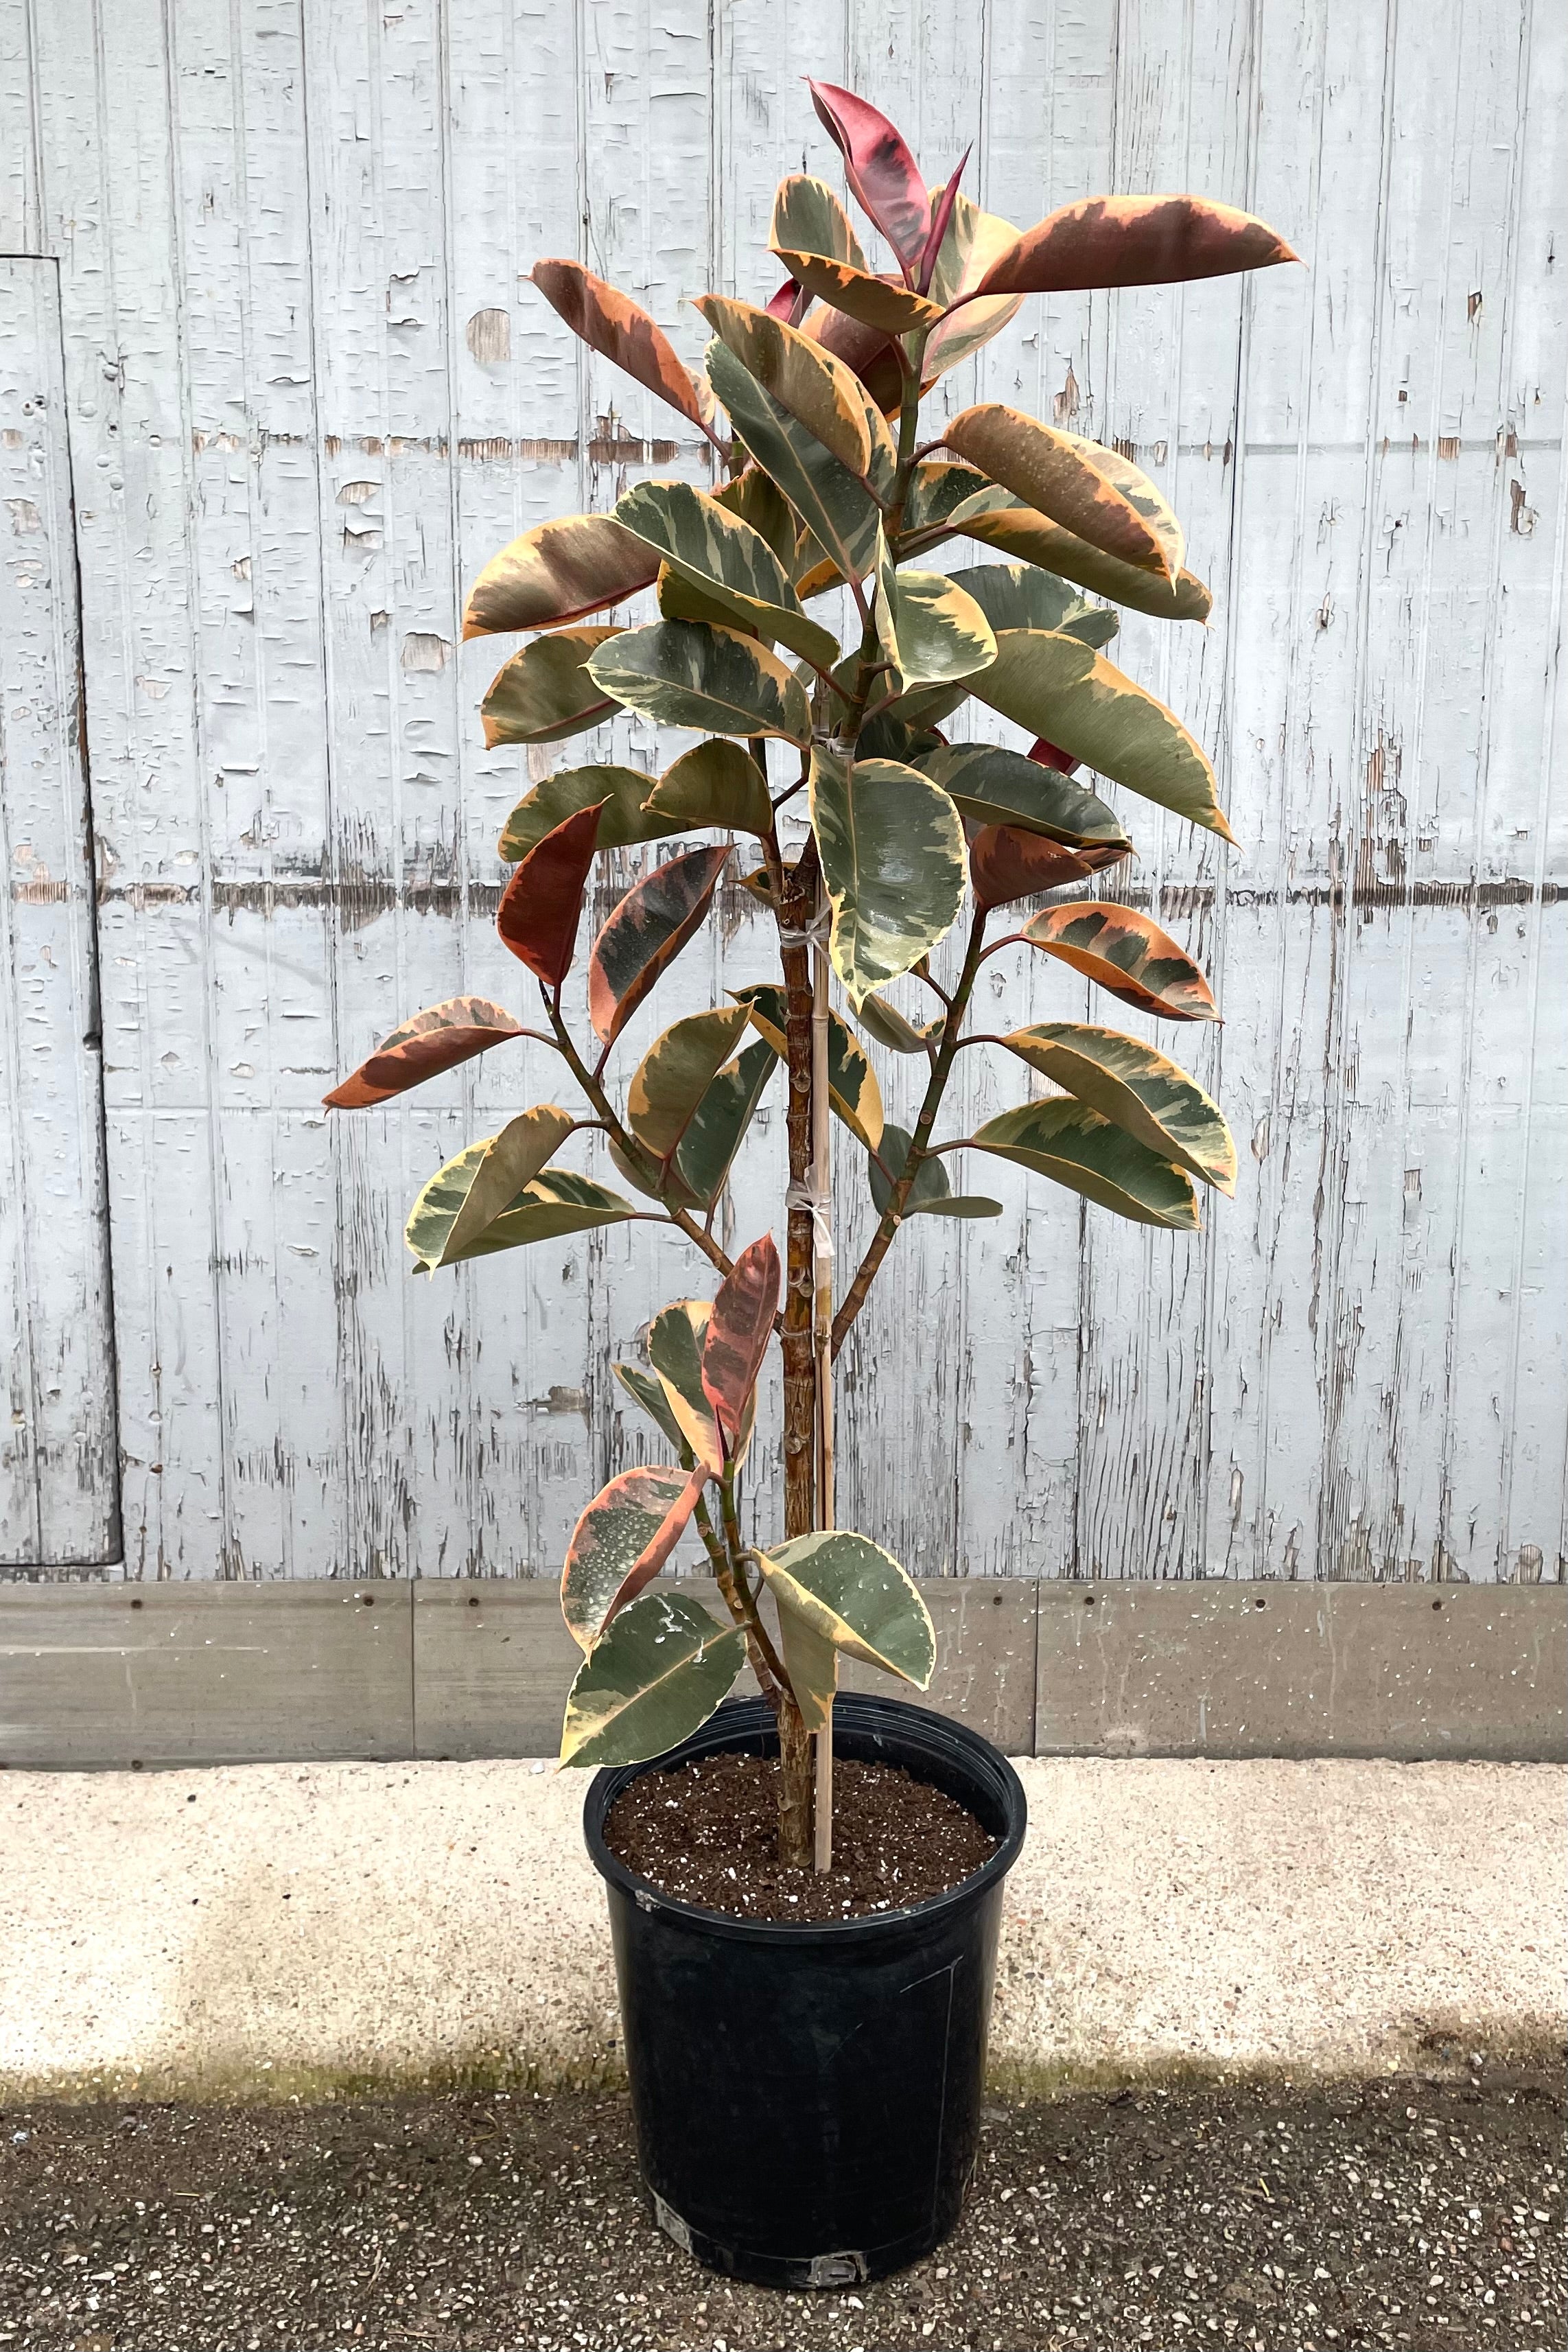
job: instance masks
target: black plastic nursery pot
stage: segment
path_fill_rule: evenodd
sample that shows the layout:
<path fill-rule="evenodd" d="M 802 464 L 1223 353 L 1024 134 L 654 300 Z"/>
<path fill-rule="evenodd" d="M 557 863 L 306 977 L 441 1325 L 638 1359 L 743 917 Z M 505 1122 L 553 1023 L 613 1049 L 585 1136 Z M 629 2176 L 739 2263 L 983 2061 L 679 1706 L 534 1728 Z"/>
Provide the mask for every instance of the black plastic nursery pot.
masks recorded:
<path fill-rule="evenodd" d="M 637 1773 L 721 1752 L 777 1753 L 772 1715 L 761 1699 L 727 1703 L 697 1734 L 655 1763 L 602 1771 L 591 1783 L 584 1811 L 590 1855 L 606 1882 L 641 2169 L 661 2228 L 706 2264 L 728 2275 L 778 2287 L 834 2287 L 890 2273 L 923 2257 L 954 2228 L 976 2158 L 1003 1880 L 1020 1850 L 1027 1818 L 1024 1791 L 1009 1761 L 975 1731 L 897 1700 L 843 1693 L 833 1710 L 836 1755 L 900 1766 L 965 1804 L 1000 1843 L 978 1871 L 953 1890 L 905 1909 L 825 1923 L 760 1922 L 670 1899 L 630 1871 L 606 1846 L 602 1829 L 612 1804 Z"/>

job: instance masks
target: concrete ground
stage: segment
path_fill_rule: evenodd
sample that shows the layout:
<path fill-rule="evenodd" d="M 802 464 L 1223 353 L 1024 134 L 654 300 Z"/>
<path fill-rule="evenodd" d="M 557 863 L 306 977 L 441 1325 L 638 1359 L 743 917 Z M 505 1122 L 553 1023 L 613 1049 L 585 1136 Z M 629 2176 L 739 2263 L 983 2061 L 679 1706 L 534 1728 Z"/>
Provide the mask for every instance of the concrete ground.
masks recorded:
<path fill-rule="evenodd" d="M 578 1827 L 585 1779 L 523 1762 L 227 1768 L 148 1775 L 7 1773 L 0 1781 L 0 2104 L 50 2097 L 258 2098 L 462 2085 L 528 2090 L 613 2084 L 619 2074 L 617 2021 L 602 1897 Z M 1541 2063 L 1563 2040 L 1568 1882 L 1562 1769 L 1540 1765 L 1025 1760 L 1031 1832 L 1009 1886 L 991 2053 L 998 2090 L 1026 2094 L 1244 2074 L 1287 2084 L 1467 2066 L 1474 2053 Z"/>

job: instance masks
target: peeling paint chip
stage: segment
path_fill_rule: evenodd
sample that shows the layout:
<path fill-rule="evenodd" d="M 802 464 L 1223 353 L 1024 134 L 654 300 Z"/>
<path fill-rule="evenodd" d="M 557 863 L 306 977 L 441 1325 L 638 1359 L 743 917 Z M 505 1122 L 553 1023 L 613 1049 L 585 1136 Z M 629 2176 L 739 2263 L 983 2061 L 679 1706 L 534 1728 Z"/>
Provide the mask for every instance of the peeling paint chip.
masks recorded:
<path fill-rule="evenodd" d="M 441 635 L 430 633 L 410 632 L 403 638 L 400 665 L 404 672 L 438 672 L 444 668 L 451 651 L 450 642 Z"/>
<path fill-rule="evenodd" d="M 379 481 L 369 479 L 353 479 L 344 483 L 338 492 L 336 502 L 341 506 L 362 506 L 378 493 L 382 486 Z"/>
<path fill-rule="evenodd" d="M 41 532 L 42 527 L 38 508 L 32 499 L 25 498 L 13 498 L 5 500 L 11 516 L 13 531 L 17 537 Z"/>
<path fill-rule="evenodd" d="M 497 364 L 508 362 L 511 356 L 511 324 L 509 311 L 501 309 L 489 308 L 477 310 L 467 321 L 465 339 L 473 356 L 483 364 Z"/>

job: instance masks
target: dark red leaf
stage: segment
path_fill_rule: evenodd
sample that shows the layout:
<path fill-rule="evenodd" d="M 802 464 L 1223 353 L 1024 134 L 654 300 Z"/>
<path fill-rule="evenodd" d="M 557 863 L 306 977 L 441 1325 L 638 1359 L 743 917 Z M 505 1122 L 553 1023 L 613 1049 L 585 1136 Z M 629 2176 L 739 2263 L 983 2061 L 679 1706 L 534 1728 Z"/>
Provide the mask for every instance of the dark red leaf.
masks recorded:
<path fill-rule="evenodd" d="M 1074 756 L 1050 742 L 1047 739 L 1040 738 L 1034 741 L 1026 756 L 1034 762 L 1066 774 L 1071 774 L 1081 763 Z"/>
<path fill-rule="evenodd" d="M 988 910 L 1086 878 L 1090 873 L 1128 856 L 1126 848 L 1110 845 L 1073 851 L 1046 838 L 1008 825 L 974 826 L 969 842 L 970 877 L 977 905 Z"/>
<path fill-rule="evenodd" d="M 708 1325 L 702 1362 L 702 1385 L 722 1428 L 732 1439 L 738 1432 L 769 1340 L 779 1296 L 780 1264 L 772 1236 L 767 1234 L 742 1252 L 720 1286 Z"/>
<path fill-rule="evenodd" d="M 539 840 L 517 866 L 502 898 L 497 919 L 499 935 L 510 950 L 549 987 L 559 987 L 571 963 L 584 891 L 595 852 L 601 814 L 608 801 L 601 801 L 573 814 Z"/>
<path fill-rule="evenodd" d="M 922 256 L 916 283 L 920 292 L 927 292 L 954 207 L 961 177 L 972 150 L 972 146 L 967 149 L 943 191 Z"/>
<path fill-rule="evenodd" d="M 1088 198 L 1061 208 L 1022 236 L 998 257 L 973 291 L 975 296 L 1072 290 L 1186 281 L 1298 260 L 1299 257 L 1266 223 L 1236 208 L 1186 194 Z"/>
<path fill-rule="evenodd" d="M 769 315 L 787 323 L 793 323 L 796 306 L 803 290 L 793 278 L 788 278 L 765 307 Z"/>
<path fill-rule="evenodd" d="M 537 261 L 531 273 L 532 280 L 557 312 L 581 339 L 707 433 L 707 408 L 698 386 L 652 316 L 637 303 L 572 260 L 554 258 Z"/>
<path fill-rule="evenodd" d="M 604 1045 L 612 1042 L 703 920 L 732 847 L 728 845 L 701 848 L 671 859 L 632 887 L 606 921 L 593 945 L 589 970 L 589 1006 L 593 1029 Z"/>
<path fill-rule="evenodd" d="M 356 1108 L 375 1106 L 522 1033 L 512 1015 L 491 1001 L 465 995 L 425 1009 L 393 1032 L 355 1072 L 323 1098 L 327 1108 Z"/>
<path fill-rule="evenodd" d="M 878 110 L 852 93 L 833 85 L 809 80 L 816 111 L 842 153 L 850 186 L 865 213 L 883 231 L 907 274 L 912 274 L 923 253 L 931 225 L 929 194 L 921 173 L 902 134 Z"/>

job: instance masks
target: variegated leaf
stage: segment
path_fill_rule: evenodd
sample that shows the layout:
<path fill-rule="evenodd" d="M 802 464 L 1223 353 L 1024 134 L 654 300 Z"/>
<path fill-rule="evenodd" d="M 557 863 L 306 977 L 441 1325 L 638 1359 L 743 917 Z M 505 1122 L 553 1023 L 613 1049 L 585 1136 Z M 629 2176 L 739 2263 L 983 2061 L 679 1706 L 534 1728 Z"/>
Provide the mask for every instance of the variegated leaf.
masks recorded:
<path fill-rule="evenodd" d="M 780 1610 L 790 1609 L 823 1638 L 853 1657 L 890 1672 L 923 1689 L 928 1686 L 935 1662 L 935 1634 L 927 1609 L 914 1582 L 891 1555 L 862 1536 L 845 1531 L 822 1531 L 773 1546 L 759 1557 L 763 1573 Z"/>
<path fill-rule="evenodd" d="M 731 1055 L 747 1023 L 747 1007 L 738 1005 L 690 1015 L 672 1025 L 651 1046 L 632 1076 L 628 1096 L 627 1120 L 634 1135 L 657 1160 L 672 1159 L 714 1076 Z"/>
<path fill-rule="evenodd" d="M 1213 768 L 1193 736 L 1164 704 L 1075 637 L 1050 632 L 1017 630 L 998 635 L 997 659 L 973 681 L 971 691 L 1007 718 L 1057 744 L 1105 776 L 1229 842 L 1233 838 L 1216 798 Z"/>
<path fill-rule="evenodd" d="M 621 1612 L 578 1671 L 567 1704 L 559 1761 L 564 1766 L 600 1767 L 641 1762 L 664 1753 L 700 1727 L 726 1696 L 744 1660 L 744 1638 L 737 1627 L 721 1627 L 708 1612 L 679 1592 L 647 1592 Z"/>
<path fill-rule="evenodd" d="M 983 743 L 948 744 L 920 757 L 919 770 L 945 791 L 966 818 L 981 824 L 1005 824 L 1038 834 L 1074 848 L 1093 845 L 1126 849 L 1131 846 L 1114 812 L 1091 791 L 1054 770 L 1044 768 L 1020 753 Z"/>
<path fill-rule="evenodd" d="M 536 639 L 510 658 L 492 682 L 480 709 L 486 747 L 511 743 L 540 743 L 564 739 L 603 722 L 618 707 L 591 678 L 584 665 L 598 646 L 618 633 L 613 627 L 595 626 L 550 634 Z"/>
<path fill-rule="evenodd" d="M 698 623 L 675 621 L 624 632 L 601 649 L 590 665 L 596 682 L 625 704 L 667 724 L 701 731 L 747 737 L 779 735 L 803 746 L 810 740 L 810 716 L 806 696 L 795 676 L 769 650 L 740 634 Z"/>
<path fill-rule="evenodd" d="M 1110 902 L 1079 901 L 1041 912 L 1026 924 L 1022 936 L 1033 945 L 1065 962 L 1111 993 L 1147 1013 L 1176 1020 L 1218 1020 L 1218 1009 L 1202 971 L 1170 936 L 1137 911 Z"/>
<path fill-rule="evenodd" d="M 1237 1159 L 1234 1141 L 1218 1107 L 1187 1074 L 1155 1048 L 1124 1033 L 1069 1023 L 1047 1023 L 1009 1033 L 1003 1042 L 1020 1059 L 1146 1146 L 1230 1196 L 1235 1191 Z"/>
<path fill-rule="evenodd" d="M 612 1044 L 670 964 L 700 927 L 731 853 L 727 845 L 696 849 L 665 863 L 632 887 L 606 920 L 594 943 L 589 964 L 589 1008 L 593 1029 L 602 1044 Z"/>
<path fill-rule="evenodd" d="M 1197 1231 L 1199 1223 L 1192 1178 L 1084 1104 L 1066 1096 L 1025 1105 L 987 1121 L 967 1141 L 967 1147 L 991 1152 L 1041 1174 L 1130 1221 L 1181 1231 Z"/>
<path fill-rule="evenodd" d="M 560 1584 L 561 1610 L 569 1631 L 583 1652 L 590 1653 L 619 1610 L 633 1600 L 668 1558 L 692 1514 L 706 1472 L 644 1466 L 625 1471 L 609 1482 L 580 1514 L 570 1540 Z"/>
<path fill-rule="evenodd" d="M 708 828 L 747 833 L 765 838 L 772 829 L 773 812 L 766 781 L 752 756 L 731 739 L 711 738 L 683 755 L 664 772 L 648 798 L 646 815 L 668 819 L 673 826 L 685 831 Z"/>
<path fill-rule="evenodd" d="M 394 1030 L 360 1067 L 322 1098 L 326 1107 L 349 1109 L 372 1108 L 522 1033 L 513 1015 L 489 1000 L 464 995 L 425 1009 Z"/>
<path fill-rule="evenodd" d="M 962 825 L 951 799 L 916 770 L 886 761 L 851 761 L 821 744 L 812 751 L 810 808 L 832 909 L 831 959 L 853 1003 L 911 968 L 946 935 L 960 911 L 967 876 Z"/>
<path fill-rule="evenodd" d="M 585 616 L 624 600 L 653 581 L 658 566 L 652 551 L 605 514 L 587 514 L 556 520 L 538 526 L 513 541 L 485 566 L 469 594 L 464 618 L 464 637 L 547 627 Z"/>
<path fill-rule="evenodd" d="M 601 808 L 597 847 L 602 850 L 657 838 L 682 828 L 648 812 L 643 805 L 654 788 L 655 779 L 641 772 L 609 764 L 595 764 L 563 770 L 545 779 L 515 806 L 498 839 L 498 854 L 506 860 L 517 862 L 568 817 L 593 805 Z"/>
<path fill-rule="evenodd" d="M 863 484 L 752 377 L 717 337 L 708 346 L 706 362 L 710 382 L 741 441 L 789 501 L 832 565 L 845 577 L 862 578 L 873 562 L 881 512 Z"/>
<path fill-rule="evenodd" d="M 1155 572 L 1173 581 L 1181 569 L 1183 547 L 1179 524 L 1152 483 L 1126 460 L 1116 460 L 1124 474 L 1120 480 L 1095 461 L 1097 446 L 1044 425 L 1019 410 L 991 402 L 966 410 L 946 430 L 946 444 L 1028 505 L 1104 552 L 1140 570 Z M 1136 499 L 1127 494 L 1127 473 L 1142 487 Z"/>
<path fill-rule="evenodd" d="M 615 508 L 617 520 L 657 551 L 666 564 L 706 598 L 716 600 L 731 624 L 758 631 L 766 638 L 782 643 L 818 667 L 831 667 L 840 656 L 837 638 L 804 614 L 786 572 L 765 539 L 748 524 L 693 485 L 681 482 L 643 482 L 625 492 Z"/>
<path fill-rule="evenodd" d="M 694 305 L 749 374 L 850 472 L 885 494 L 896 467 L 896 446 L 881 413 L 850 369 L 807 336 L 750 304 L 714 295 L 697 297 Z"/>
<path fill-rule="evenodd" d="M 512 1206 L 574 1129 L 570 1113 L 548 1104 L 535 1107 L 514 1118 L 497 1135 L 476 1143 L 446 1163 L 423 1188 L 406 1222 L 404 1240 L 416 1260 L 416 1271 L 430 1272 L 462 1259 L 500 1214 Z"/>

